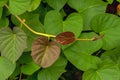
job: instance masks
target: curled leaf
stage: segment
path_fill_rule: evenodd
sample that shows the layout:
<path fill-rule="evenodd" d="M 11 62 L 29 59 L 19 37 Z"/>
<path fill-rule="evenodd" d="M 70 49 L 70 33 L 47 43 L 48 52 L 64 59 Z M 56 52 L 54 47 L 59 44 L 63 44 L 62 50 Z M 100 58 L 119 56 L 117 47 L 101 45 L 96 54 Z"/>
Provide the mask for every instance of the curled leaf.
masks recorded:
<path fill-rule="evenodd" d="M 40 36 L 42 37 L 40 37 L 37 39 L 35 41 L 32 46 L 32 53 L 31 54 L 33 59 L 36 63 L 44 68 L 51 66 L 58 58 L 60 53 L 60 48 L 57 43 L 53 41 L 48 41 L 50 40 L 46 37 Z"/>
<path fill-rule="evenodd" d="M 66 31 L 68 32 L 64 32 L 59 34 L 55 37 L 56 42 L 61 44 L 66 45 L 74 42 L 75 40 L 75 36 L 73 32 L 72 32 Z"/>

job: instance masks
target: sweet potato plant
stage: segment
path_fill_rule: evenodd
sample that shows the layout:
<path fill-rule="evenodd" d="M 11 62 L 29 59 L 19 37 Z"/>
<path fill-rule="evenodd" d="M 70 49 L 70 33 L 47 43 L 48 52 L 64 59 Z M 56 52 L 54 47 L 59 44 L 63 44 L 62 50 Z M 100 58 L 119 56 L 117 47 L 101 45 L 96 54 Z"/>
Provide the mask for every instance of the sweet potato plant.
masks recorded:
<path fill-rule="evenodd" d="M 0 0 L 0 80 L 120 80 L 120 16 L 119 18 L 120 12 L 120 3 L 119 5 L 120 0 Z"/>

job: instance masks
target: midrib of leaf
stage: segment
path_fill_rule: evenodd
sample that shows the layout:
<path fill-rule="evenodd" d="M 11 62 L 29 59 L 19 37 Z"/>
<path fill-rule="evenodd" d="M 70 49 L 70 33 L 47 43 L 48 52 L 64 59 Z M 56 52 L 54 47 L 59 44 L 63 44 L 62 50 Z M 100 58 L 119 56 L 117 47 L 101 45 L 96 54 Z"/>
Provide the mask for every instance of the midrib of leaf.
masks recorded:
<path fill-rule="evenodd" d="M 48 44 L 45 48 L 45 50 L 43 54 L 41 62 L 45 59 L 43 58 L 46 57 L 46 53 L 49 47 Z"/>
<path fill-rule="evenodd" d="M 16 44 L 15 43 L 16 42 L 16 37 L 14 36 L 15 34 L 11 35 L 12 37 L 10 37 L 9 42 L 5 42 L 8 43 L 5 48 L 4 51 L 7 51 L 12 53 L 14 52 L 17 51 L 15 50 Z M 16 57 L 14 55 L 8 54 L 6 56 L 9 56 L 9 57 Z M 12 47 L 10 49 L 9 46 L 12 44 Z M 17 53 L 17 52 L 16 53 Z M 15 54 L 15 53 L 14 53 Z M 10 55 L 11 55 L 11 56 Z"/>
<path fill-rule="evenodd" d="M 3 44 L 4 46 L 5 44 L 6 43 L 6 47 L 5 47 L 4 51 L 8 51 L 8 52 L 13 48 L 9 48 L 9 46 L 12 44 L 9 44 L 13 42 L 12 41 L 11 39 L 8 39 L 8 41 Z"/>
<path fill-rule="evenodd" d="M 105 5 L 100 5 L 96 4 L 98 5 L 90 6 L 82 10 L 78 10 L 79 13 L 82 13 L 88 9 L 95 7 L 103 6 Z"/>
<path fill-rule="evenodd" d="M 96 71 L 97 74 L 101 80 L 103 80 L 98 71 Z"/>

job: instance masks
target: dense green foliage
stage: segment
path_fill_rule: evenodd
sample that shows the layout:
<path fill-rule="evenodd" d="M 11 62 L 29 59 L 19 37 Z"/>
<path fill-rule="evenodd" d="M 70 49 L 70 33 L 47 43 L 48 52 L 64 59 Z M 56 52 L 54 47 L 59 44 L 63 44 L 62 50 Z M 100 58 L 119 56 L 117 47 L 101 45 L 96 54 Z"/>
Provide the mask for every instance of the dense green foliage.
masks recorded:
<path fill-rule="evenodd" d="M 82 80 L 120 80 L 120 17 L 114 14 L 106 13 L 106 8 L 108 4 L 113 4 L 114 0 L 75 0 L 0 0 L 0 80 L 58 80 L 76 80 L 68 77 L 72 77 L 68 74 L 72 74 L 72 69 L 70 73 L 71 67 L 78 71 L 83 72 L 81 76 L 82 76 Z M 119 2 L 120 0 L 116 0 Z M 79 80 L 81 79 L 76 79 Z"/>

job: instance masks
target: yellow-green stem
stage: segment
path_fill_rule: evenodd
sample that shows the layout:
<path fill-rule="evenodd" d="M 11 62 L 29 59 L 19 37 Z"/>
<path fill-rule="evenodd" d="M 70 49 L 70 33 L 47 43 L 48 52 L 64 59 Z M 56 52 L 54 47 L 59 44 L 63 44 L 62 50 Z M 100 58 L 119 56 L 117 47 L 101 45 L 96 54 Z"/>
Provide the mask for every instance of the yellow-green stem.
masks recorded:
<path fill-rule="evenodd" d="M 87 39 L 88 38 L 84 39 L 80 38 L 82 39 L 78 38 L 75 40 L 82 41 L 93 41 L 94 39 L 95 38 Z"/>
<path fill-rule="evenodd" d="M 48 37 L 48 39 L 51 37 L 55 37 L 57 36 L 53 35 L 43 33 L 37 32 L 32 29 L 25 23 L 25 19 L 22 20 L 19 16 L 15 15 L 14 16 L 21 22 L 21 26 L 23 24 L 26 28 L 35 34 Z M 87 39 L 81 39 L 77 38 L 76 40 L 83 41 L 93 41 L 94 39 L 95 38 Z M 5 3 L 5 7 L 9 9 L 8 5 L 6 4 Z"/>
<path fill-rule="evenodd" d="M 19 16 L 15 15 L 14 15 L 26 28 L 35 34 L 48 37 L 57 37 L 54 35 L 46 34 L 38 32 L 37 32 L 32 29 L 26 24 L 24 20 L 22 20 Z M 8 5 L 5 4 L 6 8 L 10 9 L 9 8 Z"/>
<path fill-rule="evenodd" d="M 30 28 L 27 24 L 23 22 L 19 16 L 15 15 L 14 15 L 26 28 L 35 34 L 48 37 L 55 37 L 55 35 L 51 35 L 38 32 L 35 31 Z"/>

